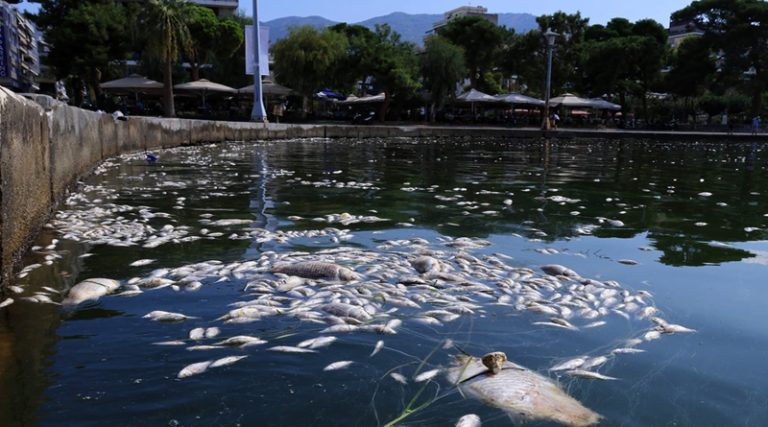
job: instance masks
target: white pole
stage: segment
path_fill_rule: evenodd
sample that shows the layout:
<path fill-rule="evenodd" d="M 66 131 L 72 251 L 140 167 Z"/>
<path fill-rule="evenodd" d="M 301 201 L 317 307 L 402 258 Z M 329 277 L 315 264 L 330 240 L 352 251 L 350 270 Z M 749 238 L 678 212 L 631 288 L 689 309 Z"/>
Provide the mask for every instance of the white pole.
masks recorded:
<path fill-rule="evenodd" d="M 260 68 L 260 28 L 258 16 L 258 0 L 253 0 L 253 23 L 254 33 L 253 37 L 254 53 L 254 99 L 253 108 L 251 114 L 251 121 L 267 123 L 267 117 L 262 94 L 262 82 Z"/>

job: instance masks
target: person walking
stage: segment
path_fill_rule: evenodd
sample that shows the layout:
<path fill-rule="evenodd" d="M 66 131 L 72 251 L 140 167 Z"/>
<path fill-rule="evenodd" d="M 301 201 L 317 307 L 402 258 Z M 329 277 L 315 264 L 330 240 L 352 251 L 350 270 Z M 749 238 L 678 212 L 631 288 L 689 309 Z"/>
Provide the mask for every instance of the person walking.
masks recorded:
<path fill-rule="evenodd" d="M 761 119 L 760 115 L 756 115 L 752 120 L 752 134 L 755 135 L 759 133 L 761 124 Z"/>

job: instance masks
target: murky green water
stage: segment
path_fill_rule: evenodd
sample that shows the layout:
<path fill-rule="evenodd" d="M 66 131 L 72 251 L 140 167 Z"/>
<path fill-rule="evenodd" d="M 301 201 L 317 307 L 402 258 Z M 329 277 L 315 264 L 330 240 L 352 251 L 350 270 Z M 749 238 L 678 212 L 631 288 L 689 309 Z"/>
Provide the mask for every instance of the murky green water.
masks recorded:
<path fill-rule="evenodd" d="M 266 144 L 232 144 L 181 149 L 160 153 L 160 162 L 150 166 L 140 157 L 119 159 L 82 184 L 82 193 L 61 210 L 105 209 L 97 220 L 73 231 L 75 214 L 46 232 L 26 264 L 49 262 L 17 280 L 24 292 L 10 295 L 17 301 L 0 312 L 0 425 L 103 426 L 233 426 L 382 425 L 397 418 L 410 403 L 432 402 L 400 423 L 411 426 L 452 425 L 462 414 L 477 413 L 486 426 L 510 425 L 510 419 L 499 410 L 462 397 L 441 375 L 428 382 L 413 382 L 415 373 L 443 367 L 461 350 L 475 355 L 504 350 L 511 360 L 556 379 L 569 394 L 604 417 L 603 426 L 689 425 L 693 426 L 768 425 L 768 322 L 766 318 L 768 258 L 767 151 L 762 145 L 587 141 L 550 143 L 492 140 L 282 141 Z M 391 242 L 420 238 L 449 259 L 458 252 L 445 244 L 459 237 L 481 238 L 491 245 L 465 250 L 477 259 L 501 261 L 508 268 L 531 268 L 541 277 L 540 265 L 562 264 L 591 279 L 617 281 L 630 296 L 644 289 L 654 296 L 647 301 L 667 321 L 698 330 L 693 334 L 672 334 L 638 345 L 639 354 L 611 355 L 610 351 L 654 328 L 654 324 L 630 312 L 627 319 L 610 311 L 596 319 L 578 321 L 578 332 L 534 324 L 550 317 L 495 302 L 482 293 L 454 294 L 481 307 L 435 327 L 412 321 L 422 311 L 436 308 L 424 301 L 419 309 L 393 306 L 373 298 L 387 318 L 403 320 L 395 336 L 362 331 L 334 334 L 339 340 L 313 354 L 288 354 L 266 350 L 272 346 L 294 346 L 327 326 L 281 314 L 249 323 L 226 323 L 216 318 L 259 294 L 244 290 L 253 277 L 206 277 L 197 291 L 169 286 L 128 297 L 112 295 L 74 311 L 22 299 L 41 291 L 56 302 L 63 298 L 42 286 L 62 291 L 85 278 L 106 277 L 128 284 L 132 278 L 145 278 L 160 269 L 213 260 L 226 264 L 302 251 L 311 253 L 339 247 L 368 254 L 366 266 L 344 261 L 344 251 L 329 255 L 364 275 L 389 256 L 413 257 L 414 252 Z M 556 363 L 577 356 L 610 355 L 598 371 L 618 381 L 590 381 L 546 372 Z M 83 235 L 132 221 L 152 228 L 131 247 L 86 243 Z M 189 347 L 237 335 L 253 335 L 270 342 L 260 346 L 189 351 Z M 188 364 L 234 355 L 249 356 L 236 363 L 181 380 L 176 375 Z M 340 213 L 374 216 L 387 221 L 343 225 L 314 219 Z M 154 310 L 180 312 L 197 318 L 177 323 L 154 322 L 141 317 Z M 218 339 L 189 340 L 190 329 L 220 327 Z M 344 359 L 355 363 L 345 370 L 323 371 L 324 366 Z M 167 243 L 145 248 L 154 236 L 168 234 Z M 248 219 L 248 224 L 214 225 L 220 219 Z M 399 372 L 409 380 L 404 386 L 388 375 Z M 379 339 L 386 345 L 374 358 L 369 356 Z M 138 259 L 156 259 L 151 265 L 131 267 Z M 155 343 L 184 339 L 184 345 L 166 346 Z M 605 320 L 603 327 L 583 328 L 593 320 Z M 350 232 L 308 233 L 328 227 Z M 492 279 L 479 284 L 496 287 Z M 443 348 L 447 338 L 456 346 Z"/>

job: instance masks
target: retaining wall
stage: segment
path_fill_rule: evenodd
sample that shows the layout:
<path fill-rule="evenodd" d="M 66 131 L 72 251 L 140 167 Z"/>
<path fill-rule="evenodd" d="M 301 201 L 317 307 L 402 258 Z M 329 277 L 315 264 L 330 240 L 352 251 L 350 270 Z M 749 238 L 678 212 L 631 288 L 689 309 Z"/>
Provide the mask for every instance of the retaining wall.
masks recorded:
<path fill-rule="evenodd" d="M 69 186 L 104 159 L 124 153 L 208 142 L 241 141 L 294 138 L 479 137 L 542 138 L 540 130 L 479 127 L 304 125 L 268 124 L 132 117 L 125 121 L 116 121 L 109 115 L 54 103 L 43 107 L 0 86 L 0 244 L 0 287 L 9 282 L 14 264 L 19 260 Z M 651 138 L 659 140 L 722 140 L 730 138 L 745 141 L 764 141 L 763 136 L 668 132 L 638 132 L 575 130 L 560 130 L 551 135 L 560 138 Z"/>

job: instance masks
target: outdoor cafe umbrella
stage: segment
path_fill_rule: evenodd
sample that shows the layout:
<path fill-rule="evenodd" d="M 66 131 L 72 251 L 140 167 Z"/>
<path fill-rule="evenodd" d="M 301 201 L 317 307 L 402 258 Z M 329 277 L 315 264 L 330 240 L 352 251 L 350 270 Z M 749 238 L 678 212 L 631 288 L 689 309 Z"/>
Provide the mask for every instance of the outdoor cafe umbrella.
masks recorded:
<path fill-rule="evenodd" d="M 349 97 L 344 101 L 339 102 L 344 105 L 355 104 L 380 103 L 385 101 L 386 97 L 385 93 L 381 93 L 375 96 L 353 97 Z"/>
<path fill-rule="evenodd" d="M 590 100 L 594 104 L 593 109 L 606 110 L 619 111 L 622 109 L 621 105 L 615 104 L 605 100 L 601 98 L 594 98 Z"/>
<path fill-rule="evenodd" d="M 180 90 L 194 92 L 201 92 L 203 99 L 203 109 L 206 105 L 206 96 L 208 92 L 227 93 L 237 93 L 237 90 L 228 86 L 212 82 L 206 79 L 201 79 L 194 81 L 175 85 L 174 88 Z"/>
<path fill-rule="evenodd" d="M 157 81 L 151 80 L 137 74 L 132 74 L 127 77 L 102 83 L 99 85 L 101 89 L 111 92 L 133 93 L 138 103 L 139 93 L 158 92 L 163 88 L 163 84 Z"/>
<path fill-rule="evenodd" d="M 550 98 L 549 105 L 552 106 L 562 106 L 568 108 L 595 108 L 595 104 L 592 100 L 579 97 L 569 93 L 567 93 L 551 99 Z"/>
<path fill-rule="evenodd" d="M 542 100 L 517 93 L 511 93 L 507 94 L 498 95 L 494 98 L 500 102 L 516 105 L 544 106 L 545 102 Z"/>
<path fill-rule="evenodd" d="M 471 105 L 473 116 L 475 111 L 475 103 L 497 103 L 499 102 L 495 97 L 476 90 L 472 88 L 471 90 L 460 95 L 456 97 L 456 101 L 466 103 L 470 103 Z"/>
<path fill-rule="evenodd" d="M 269 95 L 286 96 L 292 93 L 291 89 L 276 83 L 270 82 L 263 82 L 262 85 L 262 93 L 265 95 Z M 246 94 L 253 94 L 254 90 L 254 85 L 250 85 L 239 89 L 237 93 Z"/>

